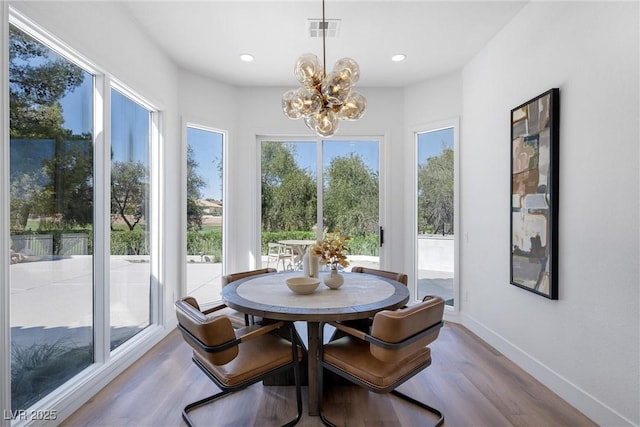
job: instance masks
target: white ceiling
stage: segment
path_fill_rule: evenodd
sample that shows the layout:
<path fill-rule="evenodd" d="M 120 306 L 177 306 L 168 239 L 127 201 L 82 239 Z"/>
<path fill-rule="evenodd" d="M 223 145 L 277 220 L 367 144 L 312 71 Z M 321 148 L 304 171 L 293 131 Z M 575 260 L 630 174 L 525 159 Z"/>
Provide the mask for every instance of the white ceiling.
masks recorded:
<path fill-rule="evenodd" d="M 142 28 L 180 67 L 235 86 L 294 86 L 298 84 L 293 74 L 294 63 L 302 53 L 315 53 L 322 61 L 322 39 L 307 36 L 307 18 L 322 19 L 322 0 L 251 1 L 243 0 L 227 1 L 211 0 L 207 1 L 129 1 L 122 3 Z M 358 86 L 375 87 L 402 87 L 458 70 L 483 48 L 494 35 L 522 9 L 527 1 L 401 1 L 325 0 L 326 19 L 341 19 L 339 38 L 327 40 L 326 51 L 328 72 L 337 59 L 346 56 L 354 58 L 360 65 L 361 76 Z M 247 64 L 239 60 L 240 53 L 252 53 L 256 60 Z M 395 63 L 389 60 L 394 53 L 405 53 L 406 61 Z"/>

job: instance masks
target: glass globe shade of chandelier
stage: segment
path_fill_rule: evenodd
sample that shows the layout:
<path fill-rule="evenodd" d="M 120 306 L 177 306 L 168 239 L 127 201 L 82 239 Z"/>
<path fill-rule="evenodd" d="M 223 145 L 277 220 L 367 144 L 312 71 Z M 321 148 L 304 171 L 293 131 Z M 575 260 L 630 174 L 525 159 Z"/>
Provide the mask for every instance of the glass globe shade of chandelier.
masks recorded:
<path fill-rule="evenodd" d="M 356 61 L 350 58 L 342 58 L 336 62 L 332 71 L 327 74 L 325 64 L 321 64 L 317 56 L 311 53 L 305 53 L 299 57 L 294 66 L 294 74 L 297 80 L 301 83 L 302 87 L 285 92 L 282 97 L 282 108 L 285 115 L 291 119 L 298 119 L 303 118 L 306 125 L 318 135 L 322 137 L 329 137 L 335 134 L 338 129 L 340 120 L 354 121 L 362 117 L 366 109 L 366 97 L 351 89 L 359 79 L 360 74 L 359 67 Z M 325 44 L 325 34 L 323 30 L 323 55 L 326 59 Z M 324 13 L 324 0 L 323 1 L 323 28 L 326 28 Z"/>

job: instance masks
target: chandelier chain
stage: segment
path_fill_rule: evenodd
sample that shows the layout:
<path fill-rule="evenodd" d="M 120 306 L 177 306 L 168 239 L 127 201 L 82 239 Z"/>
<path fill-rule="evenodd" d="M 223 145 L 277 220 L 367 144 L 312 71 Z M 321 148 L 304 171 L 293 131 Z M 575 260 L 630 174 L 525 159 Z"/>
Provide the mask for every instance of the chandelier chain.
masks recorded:
<path fill-rule="evenodd" d="M 326 34 L 327 26 L 325 16 L 325 0 L 322 0 L 322 24 L 323 46 L 323 72 L 326 77 Z"/>

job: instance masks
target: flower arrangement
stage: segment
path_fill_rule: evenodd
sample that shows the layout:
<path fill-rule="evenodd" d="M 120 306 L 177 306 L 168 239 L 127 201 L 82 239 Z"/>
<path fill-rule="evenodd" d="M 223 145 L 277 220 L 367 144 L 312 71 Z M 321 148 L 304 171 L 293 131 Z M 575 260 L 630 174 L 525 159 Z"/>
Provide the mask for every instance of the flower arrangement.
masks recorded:
<path fill-rule="evenodd" d="M 332 270 L 337 269 L 338 266 L 346 267 L 350 264 L 347 260 L 347 254 L 348 248 L 346 245 L 349 238 L 348 236 L 344 236 L 339 232 L 335 232 L 333 233 L 327 233 L 322 241 L 319 241 L 311 247 L 311 253 L 320 258 L 320 264 L 326 265 L 330 265 Z"/>

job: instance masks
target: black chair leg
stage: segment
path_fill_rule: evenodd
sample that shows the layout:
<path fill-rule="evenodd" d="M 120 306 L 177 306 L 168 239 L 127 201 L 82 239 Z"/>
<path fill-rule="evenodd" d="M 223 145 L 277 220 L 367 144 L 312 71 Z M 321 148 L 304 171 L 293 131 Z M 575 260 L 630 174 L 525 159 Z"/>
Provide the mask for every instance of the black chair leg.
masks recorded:
<path fill-rule="evenodd" d="M 290 335 L 292 346 L 293 367 L 294 373 L 294 380 L 296 389 L 297 409 L 297 416 L 292 420 L 282 427 L 291 427 L 298 423 L 302 414 L 302 403 L 301 386 L 300 363 L 298 357 L 298 345 L 302 346 L 301 340 L 296 330 L 293 322 L 289 322 L 290 331 Z"/>
<path fill-rule="evenodd" d="M 440 427 L 444 422 L 444 416 L 441 411 L 411 397 L 403 393 L 396 390 L 391 390 L 391 394 L 395 395 L 418 406 L 439 417 L 434 427 Z"/>
<path fill-rule="evenodd" d="M 231 393 L 231 391 L 222 391 L 215 394 L 192 403 L 185 406 L 182 413 L 182 417 L 189 427 L 194 427 L 194 424 L 188 414 L 190 411 Z"/>

